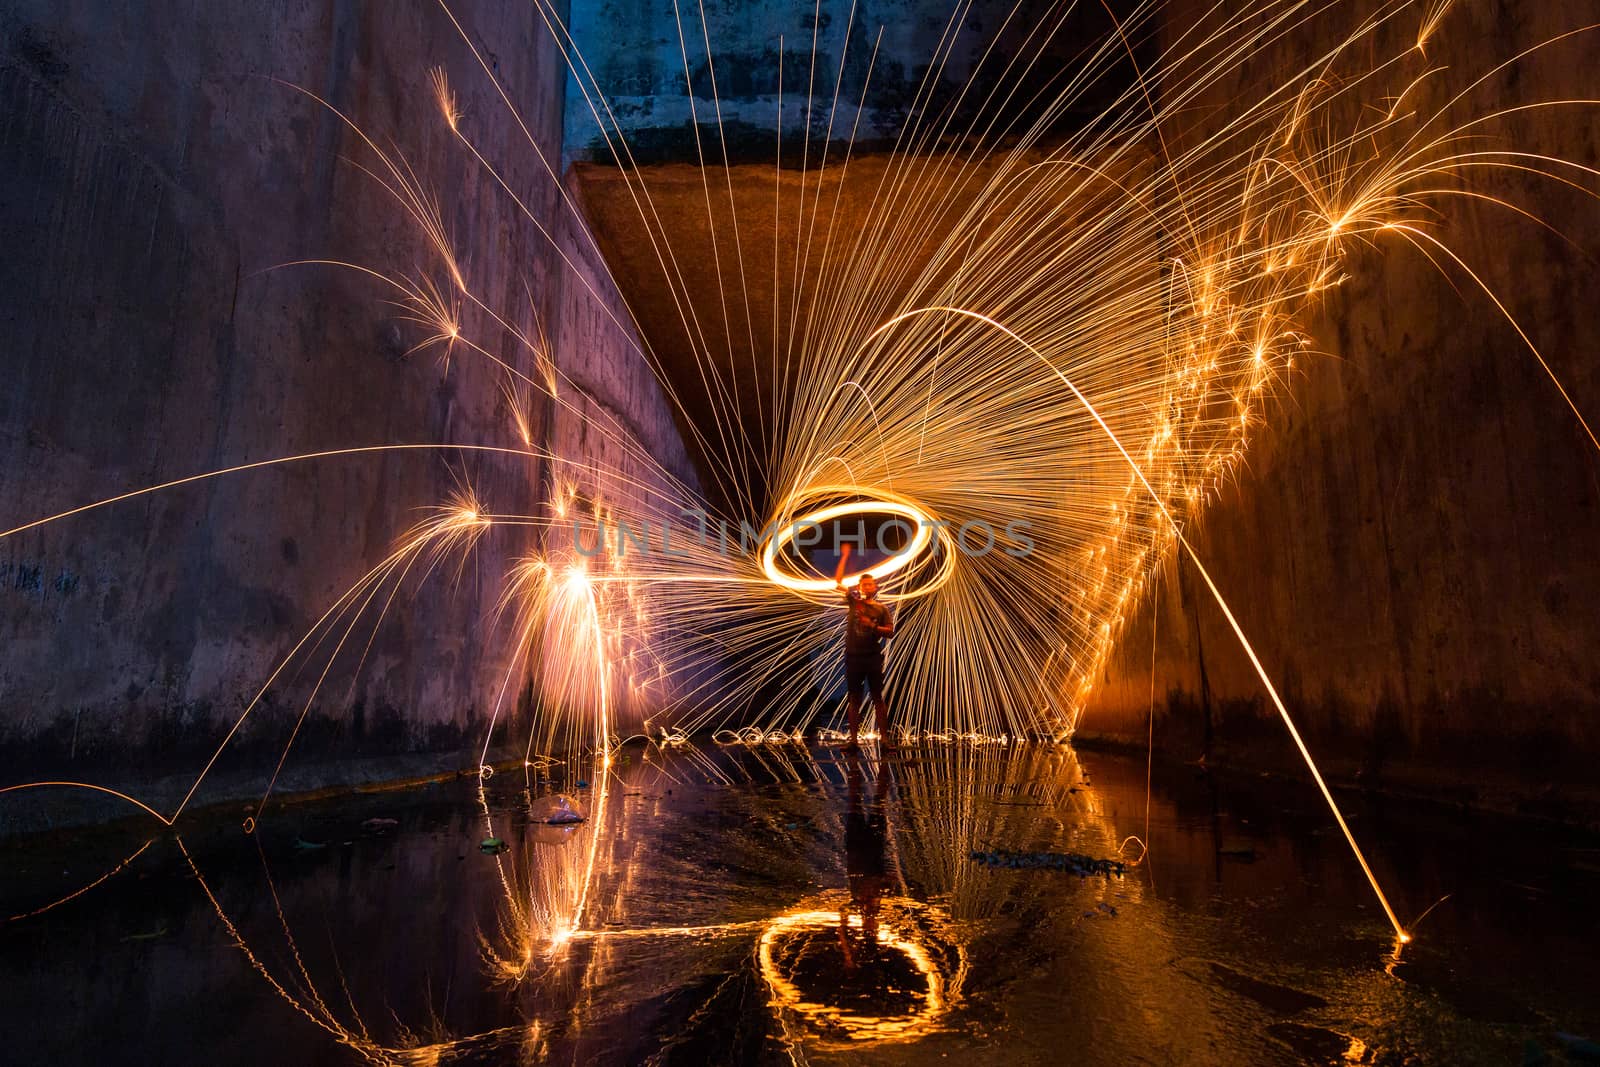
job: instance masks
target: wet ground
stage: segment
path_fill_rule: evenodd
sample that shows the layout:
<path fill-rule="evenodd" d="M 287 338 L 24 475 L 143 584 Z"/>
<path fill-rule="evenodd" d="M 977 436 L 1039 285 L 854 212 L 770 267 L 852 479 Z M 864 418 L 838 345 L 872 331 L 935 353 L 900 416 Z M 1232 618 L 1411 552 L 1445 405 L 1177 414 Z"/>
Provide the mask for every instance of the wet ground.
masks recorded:
<path fill-rule="evenodd" d="M 2 1061 L 20 1063 L 718 1063 L 722 1062 L 1457 1063 L 1580 1062 L 1600 1050 L 1564 1035 L 1600 1036 L 1599 841 L 1551 828 L 1347 797 L 1352 825 L 1416 941 L 1397 955 L 1393 932 L 1311 786 L 1158 767 L 1147 807 L 1144 760 L 1054 747 L 932 747 L 889 759 L 797 747 L 651 749 L 633 746 L 604 774 L 579 766 L 551 784 L 519 772 L 472 780 L 277 808 L 250 837 L 231 814 L 148 839 L 123 830 L 0 845 L 0 945 Z M 543 825 L 553 788 L 570 793 L 589 817 L 575 828 Z M 1077 874 L 1063 856 L 1138 860 L 1140 845 L 1148 837 L 1148 857 L 1123 872 Z"/>

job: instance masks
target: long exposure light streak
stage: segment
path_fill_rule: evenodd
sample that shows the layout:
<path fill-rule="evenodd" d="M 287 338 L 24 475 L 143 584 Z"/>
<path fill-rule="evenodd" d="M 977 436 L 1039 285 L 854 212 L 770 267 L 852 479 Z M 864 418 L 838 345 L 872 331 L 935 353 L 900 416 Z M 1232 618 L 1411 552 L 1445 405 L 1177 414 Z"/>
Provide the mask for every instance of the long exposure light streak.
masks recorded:
<path fill-rule="evenodd" d="M 1096 424 L 1103 430 L 1151 498 L 1162 517 L 1200 575 L 1247 656 L 1312 776 L 1400 941 L 1404 943 L 1410 940 L 1388 900 L 1301 736 L 1275 686 L 1228 604 L 1192 546 L 1141 468 L 1091 403 L 1071 380 L 1051 365 L 1052 369 L 1072 395 L 1082 404 Z M 946 313 L 970 316 L 1000 331 L 1050 365 L 1048 357 L 1000 323 L 974 312 L 952 307 L 916 308 L 892 319 L 867 338 L 869 342 L 881 333 L 912 317 L 933 313 Z"/>
<path fill-rule="evenodd" d="M 21 921 L 43 914 L 89 893 L 121 872 L 135 862 L 156 840 L 152 838 L 147 840 L 134 851 L 110 869 L 90 882 L 69 893 L 50 902 L 25 912 L 10 916 L 7 921 Z"/>
<path fill-rule="evenodd" d="M 807 512 L 779 524 L 761 551 L 761 566 L 768 580 L 775 585 L 798 592 L 828 592 L 834 590 L 836 579 L 802 577 L 786 572 L 778 563 L 779 556 L 807 530 L 816 530 L 835 519 L 868 514 L 893 516 L 912 531 L 909 542 L 892 553 L 882 562 L 852 573 L 848 576 L 852 582 L 869 575 L 882 581 L 916 562 L 935 540 L 936 520 L 911 503 L 891 498 L 854 500 Z M 945 555 L 955 551 L 943 530 L 938 530 Z M 932 592 L 930 586 L 920 586 L 918 592 Z M 840 486 L 837 491 L 849 492 L 849 488 Z"/>

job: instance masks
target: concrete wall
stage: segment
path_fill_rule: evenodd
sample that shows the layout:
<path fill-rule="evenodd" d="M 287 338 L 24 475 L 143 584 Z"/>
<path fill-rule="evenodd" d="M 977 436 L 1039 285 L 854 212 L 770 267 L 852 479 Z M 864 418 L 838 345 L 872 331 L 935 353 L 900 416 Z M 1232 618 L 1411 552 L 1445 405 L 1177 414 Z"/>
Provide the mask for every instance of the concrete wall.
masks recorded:
<path fill-rule="evenodd" d="M 472 290 L 529 337 L 542 317 L 559 363 L 584 375 L 595 401 L 621 411 L 668 464 L 683 460 L 669 412 L 623 335 L 584 309 L 592 300 L 532 224 L 451 134 L 429 94 L 428 68 L 442 65 L 458 94 L 463 129 L 541 221 L 563 216 L 558 190 L 442 9 L 430 3 L 299 2 L 136 5 L 9 0 L 0 6 L 0 217 L 5 389 L 0 391 L 0 527 L 200 471 L 321 449 L 396 443 L 454 443 L 523 447 L 498 375 L 483 358 L 458 349 L 446 368 L 436 347 L 407 354 L 427 333 L 384 302 L 394 294 L 364 275 L 325 266 L 265 271 L 289 260 L 332 257 L 403 274 L 437 273 L 438 264 L 388 194 L 342 157 L 373 164 L 359 139 L 329 111 L 277 79 L 320 95 L 386 146 L 391 138 L 435 191 Z M 78 516 L 0 542 L 0 781 L 98 765 L 187 768 L 216 742 L 296 640 L 411 524 L 464 480 L 498 513 L 536 510 L 550 472 L 535 460 L 420 452 L 322 460 L 219 478 Z M 358 675 L 349 654 L 337 664 L 302 736 L 307 753 L 453 747 L 476 736 L 505 666 L 505 644 L 488 620 L 507 561 L 530 546 L 526 529 L 494 529 L 456 581 L 451 566 L 394 602 Z M 565 69 L 531 6 L 452 5 L 551 161 L 559 160 Z M 236 743 L 246 766 L 280 749 L 321 662 L 294 679 L 284 676 Z M 504 361 L 537 376 L 534 356 L 505 330 L 467 309 L 464 332 Z M 585 457 L 582 431 L 534 403 L 530 437 Z"/>
<path fill-rule="evenodd" d="M 552 335 L 555 365 L 559 370 L 558 401 L 548 404 L 547 447 L 556 458 L 545 491 L 566 497 L 569 518 L 582 517 L 586 533 L 579 534 L 571 524 L 551 529 L 546 545 L 552 558 L 580 562 L 574 538 L 600 554 L 582 563 L 591 570 L 625 573 L 629 565 L 626 551 L 616 552 L 616 517 L 638 529 L 645 523 L 680 519 L 680 509 L 693 509 L 702 503 L 701 481 L 658 380 L 643 356 L 643 341 L 613 277 L 626 269 L 603 257 L 603 246 L 577 213 L 565 212 L 554 236 L 575 269 L 562 272 Z M 615 728 L 623 735 L 641 730 L 650 714 L 692 685 L 692 665 L 675 660 L 671 666 L 684 677 L 666 677 L 654 652 L 645 598 L 633 583 L 606 583 L 595 586 L 595 606 L 608 637 L 607 661 L 612 665 L 607 696 Z M 596 513 L 612 518 L 608 540 L 597 542 L 588 524 Z M 570 170 L 564 184 L 573 203 L 583 202 L 578 179 Z M 546 701 L 565 703 L 568 693 L 544 693 Z"/>
<path fill-rule="evenodd" d="M 1311 359 L 1250 454 L 1246 473 L 1203 518 L 1196 545 L 1315 747 L 1344 772 L 1484 796 L 1502 784 L 1536 807 L 1553 782 L 1591 783 L 1600 745 L 1600 610 L 1600 457 L 1537 362 L 1470 279 L 1457 278 L 1458 292 L 1421 255 L 1396 241 L 1356 257 L 1348 283 L 1332 293 L 1310 328 L 1325 357 Z M 1165 573 L 1159 594 L 1129 626 L 1083 730 L 1144 743 L 1152 690 L 1152 625 L 1158 744 L 1187 759 L 1211 748 L 1254 761 L 1296 760 L 1251 668 L 1191 567 Z M 1568 241 L 1482 202 L 1449 204 L 1439 234 L 1483 275 L 1538 344 L 1591 424 L 1600 423 L 1600 326 L 1592 311 L 1600 285 L 1600 203 L 1558 185 L 1500 175 L 1477 177 L 1473 188 L 1514 201 L 1553 223 Z M 1455 7 L 1428 48 L 1429 61 L 1452 72 L 1418 88 L 1420 108 L 1442 107 L 1465 80 L 1518 51 L 1572 27 L 1573 17 L 1555 5 L 1504 1 Z M 1591 33 L 1497 76 L 1452 112 L 1461 119 L 1505 103 L 1590 96 L 1600 37 Z M 1497 144 L 1559 155 L 1593 168 L 1600 160 L 1600 124 L 1593 109 L 1564 108 L 1493 127 Z M 1212 98 L 1221 110 L 1306 62 L 1356 22 L 1346 5 L 1283 48 L 1253 56 Z M 1381 55 L 1417 29 L 1413 20 L 1396 25 L 1359 55 Z M 1174 27 L 1203 5 L 1181 3 L 1173 9 Z"/>
<path fill-rule="evenodd" d="M 769 160 L 775 155 L 781 103 L 784 166 L 816 168 L 826 142 L 836 142 L 833 158 L 853 136 L 858 146 L 888 146 L 907 130 L 906 146 L 914 143 L 920 117 L 945 147 L 967 135 L 972 118 L 983 117 L 977 131 L 1004 129 L 988 121 L 1001 116 L 1013 121 L 1037 113 L 1033 96 L 1068 70 L 1078 71 L 1085 45 L 1102 40 L 1111 27 L 1106 5 L 1061 5 L 1048 0 L 986 0 L 934 4 L 924 0 L 741 0 L 700 4 L 659 0 L 599 0 L 574 5 L 570 32 L 583 59 L 568 86 L 566 145 L 570 158 L 610 161 L 619 153 L 615 131 L 620 127 L 637 162 L 692 162 L 698 158 L 692 123 L 698 123 L 705 159 L 720 162 L 723 145 L 734 160 Z M 1126 84 L 1124 75 L 1086 86 L 1082 103 L 1069 111 L 1079 117 L 1099 112 L 1110 86 Z M 1140 5 L 1121 1 L 1108 5 L 1126 20 Z M 1121 53 L 1113 49 L 1109 70 L 1120 70 Z M 1018 83 L 1025 87 L 1012 96 L 1004 90 Z M 939 130 L 947 113 L 958 118 Z M 596 86 L 604 96 L 609 112 L 598 101 Z"/>

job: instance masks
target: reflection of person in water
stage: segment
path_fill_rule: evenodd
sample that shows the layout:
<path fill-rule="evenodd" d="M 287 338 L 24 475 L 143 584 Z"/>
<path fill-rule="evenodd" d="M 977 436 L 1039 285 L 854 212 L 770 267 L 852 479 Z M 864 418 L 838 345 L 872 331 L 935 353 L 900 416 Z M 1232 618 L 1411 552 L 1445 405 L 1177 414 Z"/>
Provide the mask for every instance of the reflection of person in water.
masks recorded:
<path fill-rule="evenodd" d="M 845 822 L 846 867 L 851 900 L 840 911 L 839 936 L 846 969 L 853 970 L 861 963 L 850 932 L 849 919 L 852 908 L 861 914 L 861 951 L 870 957 L 877 949 L 880 904 L 889 882 L 886 854 L 887 826 L 884 802 L 889 779 L 888 765 L 882 761 L 878 763 L 872 799 L 865 803 L 863 796 L 863 772 L 860 759 L 853 756 L 848 761 L 847 779 L 849 804 Z"/>

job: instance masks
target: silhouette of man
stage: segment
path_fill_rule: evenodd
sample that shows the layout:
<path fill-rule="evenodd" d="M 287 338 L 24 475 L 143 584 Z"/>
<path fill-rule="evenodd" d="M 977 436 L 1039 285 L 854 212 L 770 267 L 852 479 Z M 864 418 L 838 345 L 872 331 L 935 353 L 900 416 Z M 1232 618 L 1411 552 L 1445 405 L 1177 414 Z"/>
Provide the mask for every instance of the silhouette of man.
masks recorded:
<path fill-rule="evenodd" d="M 841 577 L 850 551 L 846 545 L 836 576 L 836 587 L 844 593 L 848 616 L 845 639 L 845 665 L 849 735 L 848 746 L 858 747 L 862 689 L 866 689 L 873 701 L 878 728 L 885 747 L 895 747 L 884 684 L 884 642 L 894 634 L 895 627 L 892 609 L 876 600 L 878 590 L 875 578 L 869 574 L 863 575 L 853 589 L 847 589 Z"/>

